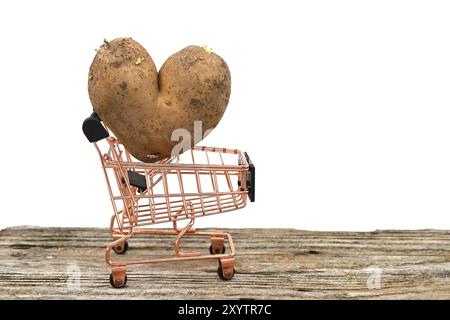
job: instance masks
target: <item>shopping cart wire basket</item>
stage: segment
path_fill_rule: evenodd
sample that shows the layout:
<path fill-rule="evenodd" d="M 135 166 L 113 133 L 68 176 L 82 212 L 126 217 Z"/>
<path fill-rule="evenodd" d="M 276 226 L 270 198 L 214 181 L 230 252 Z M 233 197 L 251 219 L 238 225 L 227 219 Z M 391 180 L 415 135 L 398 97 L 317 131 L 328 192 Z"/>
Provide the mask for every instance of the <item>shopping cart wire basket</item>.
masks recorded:
<path fill-rule="evenodd" d="M 110 226 L 113 239 L 106 247 L 105 262 L 111 266 L 110 283 L 115 288 L 125 287 L 127 280 L 126 272 L 129 265 L 190 260 L 216 259 L 219 261 L 218 274 L 223 280 L 229 280 L 235 275 L 234 260 L 236 252 L 231 235 L 225 232 L 203 232 L 193 228 L 196 218 L 237 210 L 246 206 L 248 197 L 252 203 L 255 199 L 255 168 L 247 153 L 234 149 L 195 146 L 180 156 L 173 157 L 153 163 L 144 163 L 134 159 L 119 140 L 111 135 L 107 127 L 103 125 L 98 115 L 95 112 L 83 122 L 83 131 L 88 140 L 93 144 L 99 155 L 113 208 Z M 128 248 L 128 239 L 138 234 L 175 236 L 173 256 L 141 260 L 122 259 L 117 261 L 111 259 L 111 250 L 118 254 L 124 254 Z M 209 254 L 182 251 L 180 245 L 181 239 L 186 236 L 192 236 L 209 238 L 210 242 Z M 151 226 L 165 223 L 172 224 L 170 229 L 151 228 Z M 188 220 L 184 227 L 179 227 L 177 222 Z M 101 151 L 100 141 L 105 145 L 105 153 Z M 227 243 L 230 250 L 225 250 Z"/>

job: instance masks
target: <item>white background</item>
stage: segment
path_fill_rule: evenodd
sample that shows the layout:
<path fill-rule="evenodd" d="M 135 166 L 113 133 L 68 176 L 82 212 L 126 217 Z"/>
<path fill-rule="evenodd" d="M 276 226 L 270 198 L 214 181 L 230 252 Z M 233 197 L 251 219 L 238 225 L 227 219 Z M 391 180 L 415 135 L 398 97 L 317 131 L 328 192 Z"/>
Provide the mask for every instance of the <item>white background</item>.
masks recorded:
<path fill-rule="evenodd" d="M 0 227 L 19 225 L 107 227 L 111 208 L 97 154 L 82 134 L 81 123 L 92 112 L 87 90 L 88 68 L 102 39 L 130 36 L 145 46 L 159 68 L 169 55 L 188 45 L 208 45 L 226 60 L 232 73 L 232 93 L 229 106 L 220 124 L 202 144 L 248 150 L 257 168 L 257 200 L 243 210 L 198 220 L 200 226 L 237 227 L 290 227 L 315 230 L 354 230 L 430 228 L 450 229 L 450 6 L 448 1 L 221 1 L 40 1 L 2 1 L 0 5 L 0 63 L 1 145 L 0 188 L 1 204 Z"/>

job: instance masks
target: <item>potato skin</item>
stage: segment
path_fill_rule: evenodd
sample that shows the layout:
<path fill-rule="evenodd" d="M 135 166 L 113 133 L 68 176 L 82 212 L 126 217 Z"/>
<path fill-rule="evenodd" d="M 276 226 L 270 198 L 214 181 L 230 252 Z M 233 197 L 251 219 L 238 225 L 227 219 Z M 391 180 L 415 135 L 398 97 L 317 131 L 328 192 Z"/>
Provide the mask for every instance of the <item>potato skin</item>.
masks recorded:
<path fill-rule="evenodd" d="M 198 120 L 202 121 L 203 131 L 214 128 L 220 120 L 227 106 L 231 91 L 231 76 L 227 65 L 223 59 L 216 54 L 206 52 L 203 48 L 196 46 L 187 47 L 169 57 L 160 69 L 159 75 L 151 57 L 139 43 L 130 38 L 119 38 L 106 43 L 99 49 L 91 65 L 88 84 L 89 96 L 94 109 L 105 123 L 134 157 L 144 162 L 154 162 L 170 157 L 172 149 L 178 142 L 170 140 L 175 129 L 184 128 L 191 133 L 191 147 L 198 141 L 194 141 L 194 121 Z"/>

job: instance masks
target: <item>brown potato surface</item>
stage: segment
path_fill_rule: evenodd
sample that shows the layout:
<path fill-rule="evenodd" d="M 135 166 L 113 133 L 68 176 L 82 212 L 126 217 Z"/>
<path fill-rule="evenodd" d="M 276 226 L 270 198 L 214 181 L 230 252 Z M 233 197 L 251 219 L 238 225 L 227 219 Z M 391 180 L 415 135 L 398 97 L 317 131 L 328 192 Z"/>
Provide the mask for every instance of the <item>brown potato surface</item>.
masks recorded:
<path fill-rule="evenodd" d="M 88 86 L 90 99 L 94 109 L 103 121 L 134 157 L 144 162 L 154 162 L 170 157 L 173 147 L 180 141 L 172 141 L 172 133 L 177 129 L 185 129 L 190 132 L 190 147 L 199 141 L 194 140 L 194 121 L 202 121 L 203 131 L 214 128 L 221 119 L 229 100 L 231 89 L 231 76 L 227 65 L 221 57 L 198 46 L 189 46 L 169 57 L 158 72 L 150 55 L 139 43 L 130 38 L 119 38 L 105 43 L 98 50 L 90 68 Z"/>

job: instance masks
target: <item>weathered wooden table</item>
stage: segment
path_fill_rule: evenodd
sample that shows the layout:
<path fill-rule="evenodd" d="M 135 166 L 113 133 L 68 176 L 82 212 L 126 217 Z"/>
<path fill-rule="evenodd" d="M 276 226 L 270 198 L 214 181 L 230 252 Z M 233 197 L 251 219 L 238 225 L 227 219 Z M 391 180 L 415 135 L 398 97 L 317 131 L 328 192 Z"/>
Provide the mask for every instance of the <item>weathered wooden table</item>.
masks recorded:
<path fill-rule="evenodd" d="M 236 258 L 236 276 L 230 281 L 223 281 L 216 275 L 217 261 L 203 261 L 135 266 L 129 267 L 127 288 L 115 289 L 109 285 L 109 269 L 103 261 L 104 248 L 110 237 L 109 231 L 102 229 L 64 228 L 24 228 L 10 228 L 0 231 L 0 298 L 77 299 L 143 298 L 148 299 L 201 299 L 205 298 L 300 299 L 425 298 L 450 299 L 450 231 L 425 230 L 421 231 L 331 232 L 311 232 L 286 229 L 239 229 L 229 230 L 235 241 L 238 254 Z M 172 238 L 155 236 L 137 238 L 130 241 L 129 258 L 172 253 Z M 184 249 L 208 251 L 209 243 L 191 238 L 184 243 Z"/>

